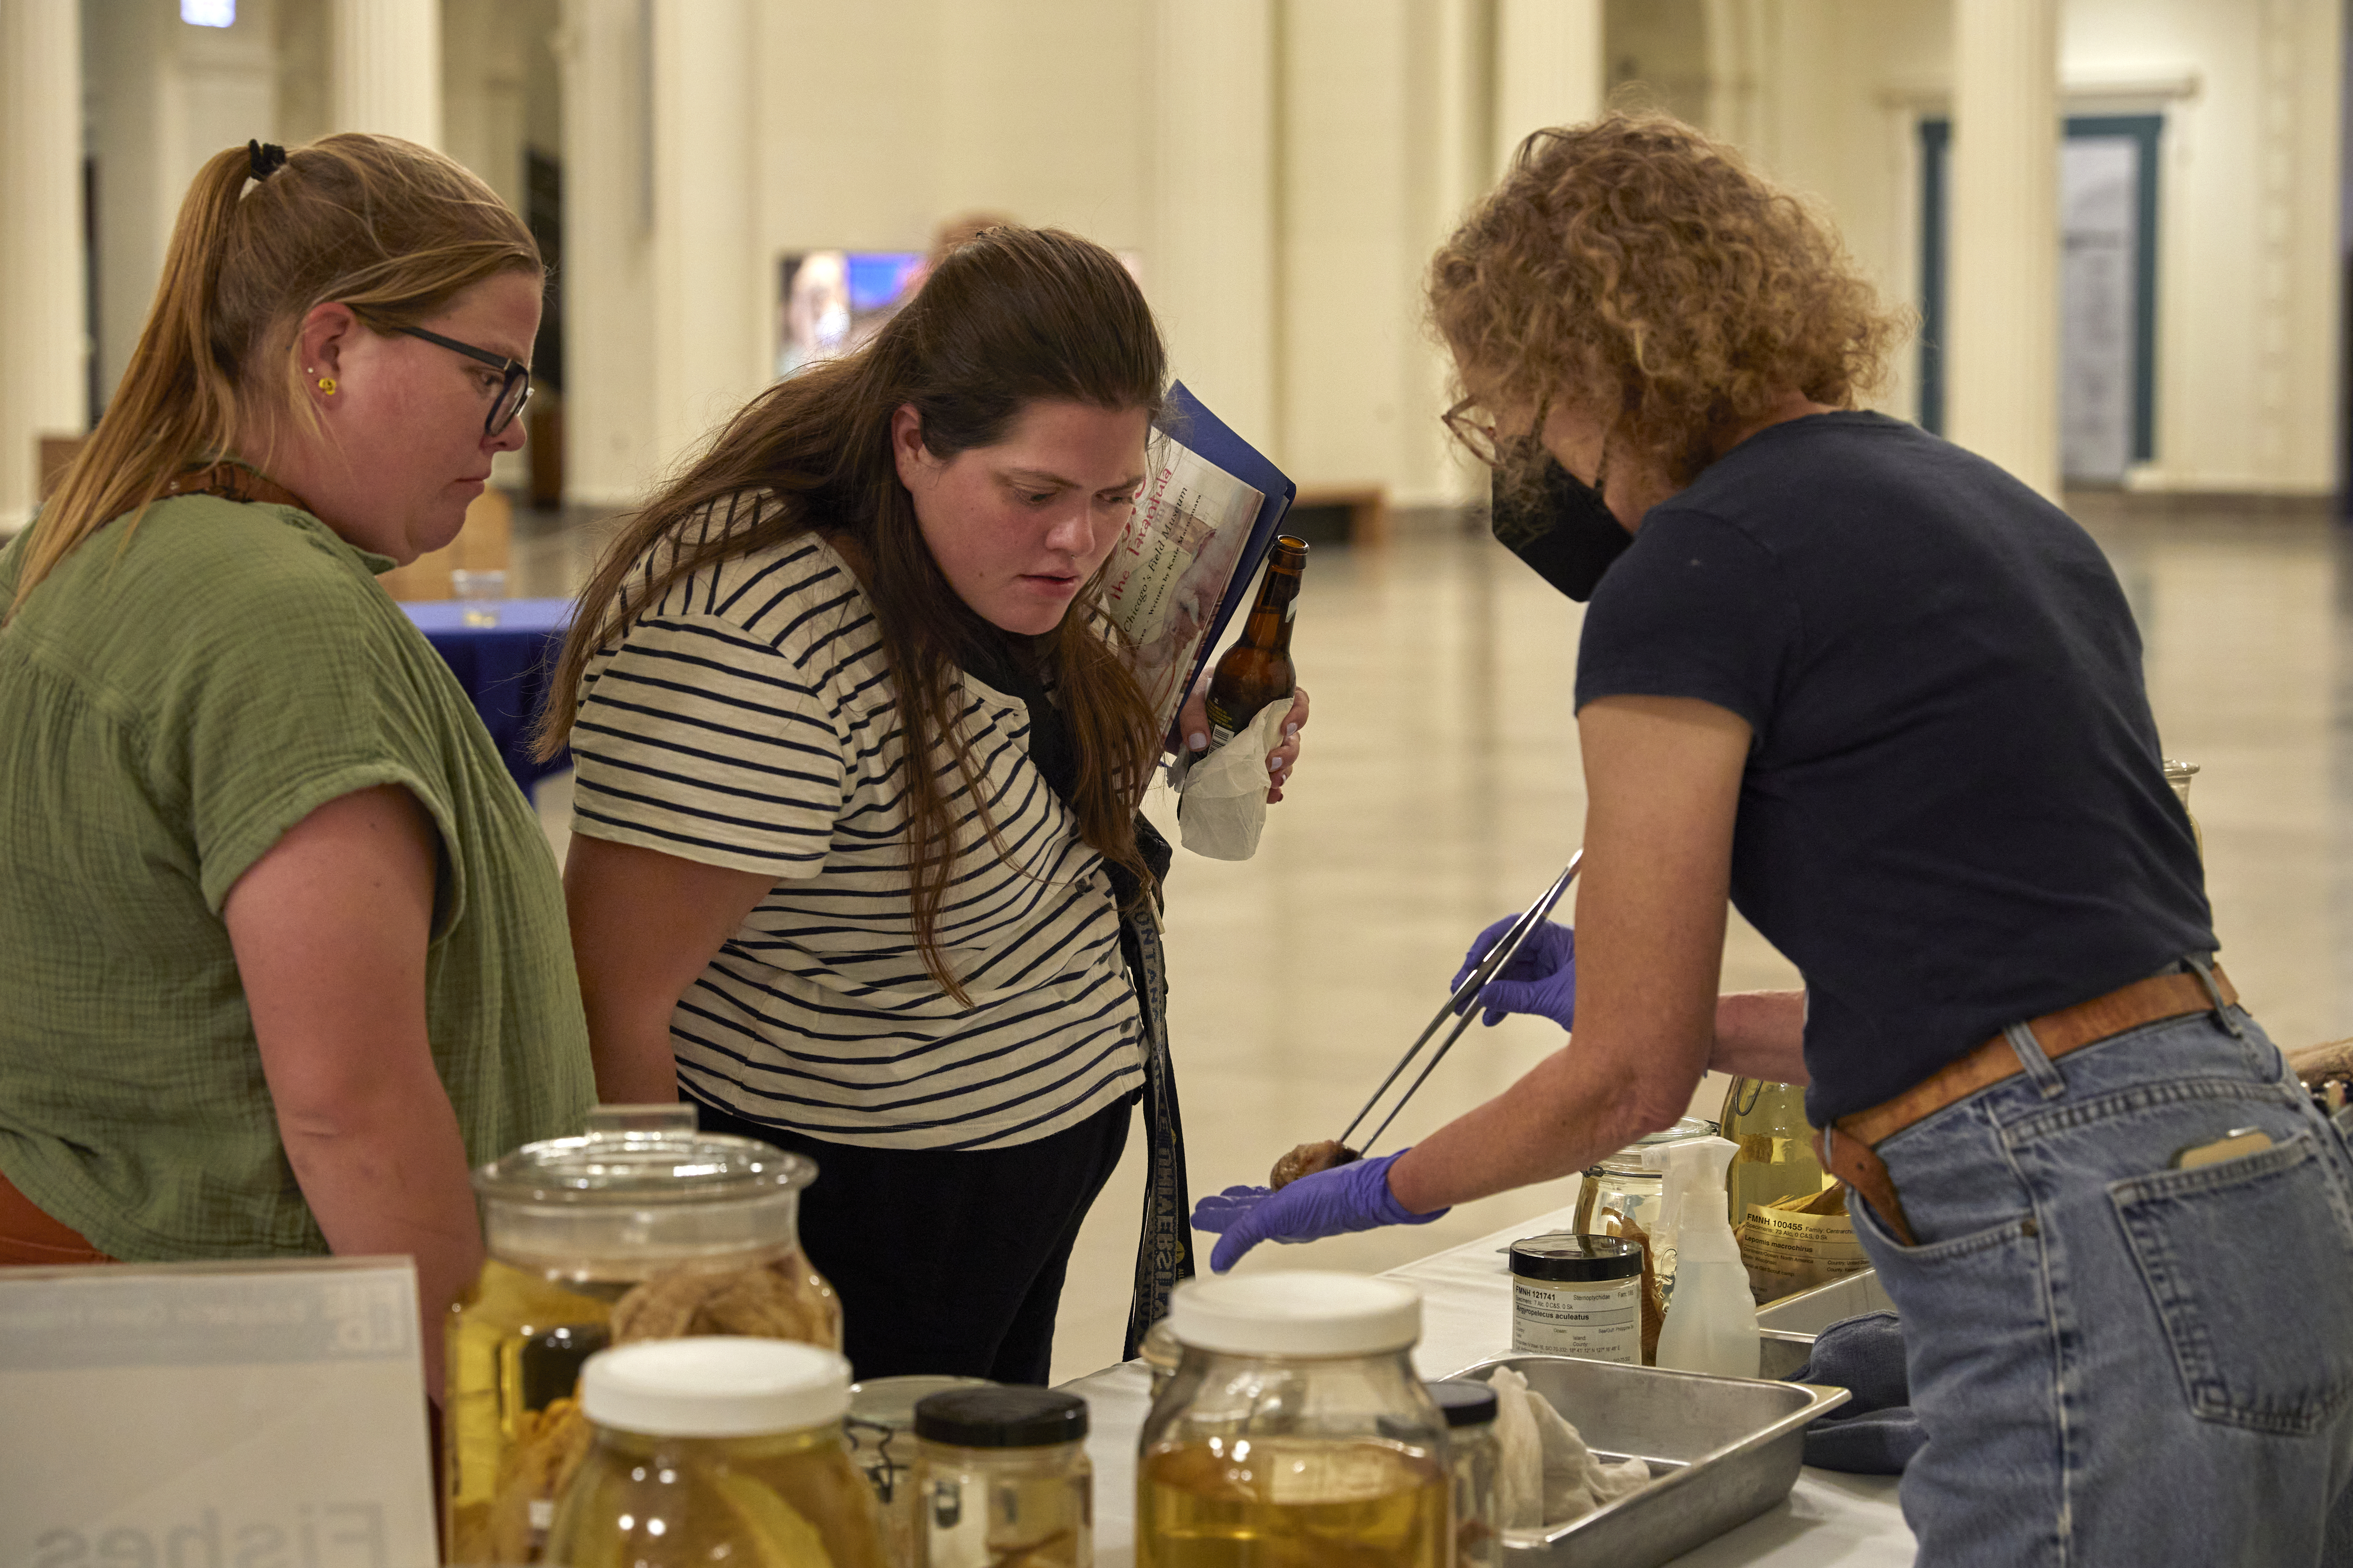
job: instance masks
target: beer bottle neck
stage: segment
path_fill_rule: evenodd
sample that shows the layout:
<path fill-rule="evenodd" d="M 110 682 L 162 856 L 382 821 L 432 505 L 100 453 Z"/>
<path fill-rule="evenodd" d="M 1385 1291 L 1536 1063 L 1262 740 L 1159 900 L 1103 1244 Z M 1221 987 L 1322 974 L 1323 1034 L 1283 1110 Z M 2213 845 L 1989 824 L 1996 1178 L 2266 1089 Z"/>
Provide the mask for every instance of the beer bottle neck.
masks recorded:
<path fill-rule="evenodd" d="M 1269 569 L 1252 605 L 1244 630 L 1243 640 L 1251 646 L 1286 653 L 1290 644 L 1294 609 L 1301 584 L 1301 574 L 1295 570 Z"/>

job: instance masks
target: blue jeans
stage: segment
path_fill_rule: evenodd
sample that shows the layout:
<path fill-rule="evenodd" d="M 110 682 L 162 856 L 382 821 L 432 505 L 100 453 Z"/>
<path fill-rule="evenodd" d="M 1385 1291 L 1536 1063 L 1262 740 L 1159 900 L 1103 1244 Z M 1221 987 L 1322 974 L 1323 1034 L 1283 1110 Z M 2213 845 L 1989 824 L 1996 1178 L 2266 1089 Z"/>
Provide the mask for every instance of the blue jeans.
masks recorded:
<path fill-rule="evenodd" d="M 2007 1032 L 2026 1070 L 1892 1135 L 1878 1145 L 1919 1246 L 1898 1244 L 1864 1202 L 1853 1202 L 1855 1229 L 1904 1321 L 1912 1399 L 1929 1440 L 1906 1470 L 1899 1495 L 1926 1568 L 2321 1563 L 2332 1503 L 2353 1479 L 2353 1158 L 2250 1016 L 2232 1008 L 2238 1037 L 2212 1012 L 2144 1026 L 2051 1062 L 2022 1025 Z M 2189 1171 L 2170 1168 L 2174 1154 L 2248 1125 L 2269 1133 L 2271 1149 Z"/>

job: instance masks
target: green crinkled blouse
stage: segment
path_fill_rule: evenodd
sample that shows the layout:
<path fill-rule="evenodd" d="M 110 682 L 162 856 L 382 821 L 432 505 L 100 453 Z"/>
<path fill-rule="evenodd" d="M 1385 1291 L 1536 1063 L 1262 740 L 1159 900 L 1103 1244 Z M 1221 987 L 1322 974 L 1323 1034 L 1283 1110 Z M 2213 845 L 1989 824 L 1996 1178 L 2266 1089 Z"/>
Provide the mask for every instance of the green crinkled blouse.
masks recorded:
<path fill-rule="evenodd" d="M 408 788 L 437 825 L 441 847 L 426 983 L 431 1047 L 472 1163 L 487 1162 L 525 1142 L 577 1131 L 595 1093 L 559 880 L 545 837 L 451 672 L 372 576 L 393 563 L 357 550 L 299 509 L 195 496 L 157 502 L 130 534 L 120 518 L 74 549 L 0 634 L 0 1173 L 40 1207 L 117 1258 L 154 1261 L 321 1253 L 328 1249 L 282 1150 L 221 907 L 231 887 L 292 825 L 332 798 L 386 783 Z M 12 596 L 26 534 L 0 554 L 0 605 Z"/>

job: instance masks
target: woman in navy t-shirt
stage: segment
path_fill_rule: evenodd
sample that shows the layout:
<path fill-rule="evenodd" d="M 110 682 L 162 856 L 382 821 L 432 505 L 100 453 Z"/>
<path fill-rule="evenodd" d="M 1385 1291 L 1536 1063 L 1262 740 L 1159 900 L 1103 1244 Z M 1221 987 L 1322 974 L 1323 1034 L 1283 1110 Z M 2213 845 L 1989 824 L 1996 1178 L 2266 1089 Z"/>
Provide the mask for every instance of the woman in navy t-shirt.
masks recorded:
<path fill-rule="evenodd" d="M 1223 1269 L 1250 1246 L 1430 1218 L 1451 1204 L 1570 1173 L 1680 1117 L 1706 1069 L 1806 1084 L 1829 1166 L 1851 1184 L 1856 1229 L 1904 1319 L 1912 1401 L 1927 1436 L 1902 1492 L 1926 1563 L 2319 1562 L 2332 1507 L 2353 1467 L 2353 1163 L 2211 961 L 2216 942 L 2189 821 L 2165 784 L 2133 618 L 2100 550 L 2065 514 L 1988 461 L 1855 405 L 1898 334 L 1823 222 L 1686 126 L 1616 115 L 1587 128 L 1540 132 L 1433 261 L 1430 304 L 1467 394 L 1448 422 L 1498 472 L 1499 534 L 1566 591 L 1589 596 L 1576 692 L 1589 800 L 1575 937 L 1553 926 L 1488 1002 L 1574 1024 L 1577 1038 L 1509 1090 L 1404 1152 L 1301 1180 L 1273 1196 L 1239 1188 L 1200 1205 Z M 1736 906 L 1804 974 L 1803 992 L 1717 995 L 1727 906 Z"/>

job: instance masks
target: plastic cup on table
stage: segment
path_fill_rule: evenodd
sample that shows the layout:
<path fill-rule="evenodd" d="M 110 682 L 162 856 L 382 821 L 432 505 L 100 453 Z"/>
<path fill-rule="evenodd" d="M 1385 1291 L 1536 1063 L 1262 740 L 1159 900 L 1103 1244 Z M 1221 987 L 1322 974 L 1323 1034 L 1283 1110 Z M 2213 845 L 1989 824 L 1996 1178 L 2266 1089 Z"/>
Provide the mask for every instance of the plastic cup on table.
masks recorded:
<path fill-rule="evenodd" d="M 506 595 L 506 574 L 503 570 L 457 569 L 451 572 L 452 592 L 462 606 L 461 618 L 466 626 L 477 627 L 495 627 L 500 620 L 498 604 Z"/>

